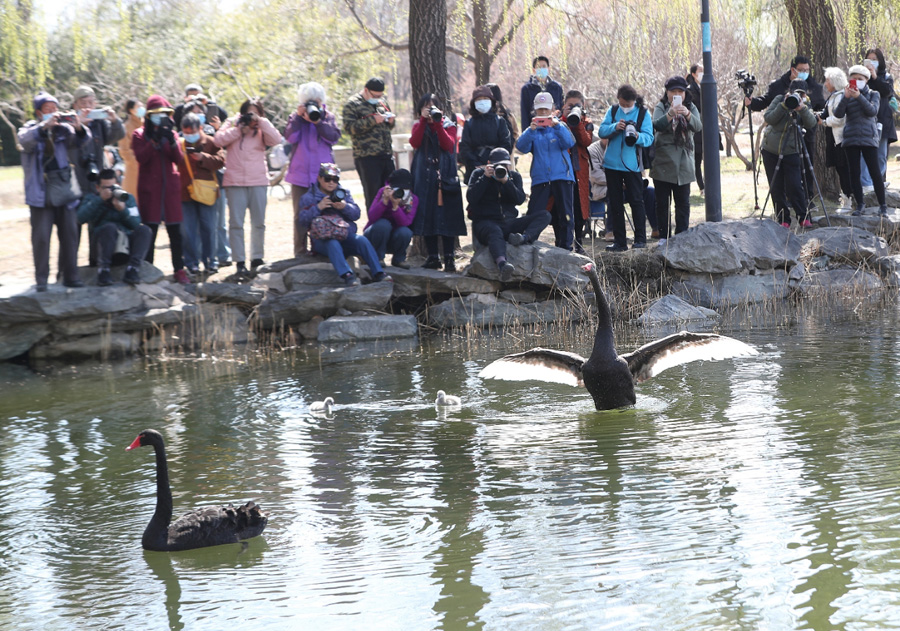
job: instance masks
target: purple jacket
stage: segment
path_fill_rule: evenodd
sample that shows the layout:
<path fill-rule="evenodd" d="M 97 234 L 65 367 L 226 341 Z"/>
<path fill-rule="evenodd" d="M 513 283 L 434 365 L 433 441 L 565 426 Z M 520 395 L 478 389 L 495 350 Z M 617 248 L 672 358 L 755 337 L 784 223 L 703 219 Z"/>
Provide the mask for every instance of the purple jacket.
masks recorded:
<path fill-rule="evenodd" d="M 18 140 L 22 148 L 22 163 L 25 180 L 25 202 L 30 206 L 45 207 L 46 201 L 45 196 L 44 169 L 46 142 L 46 137 L 40 124 L 36 121 L 30 121 L 18 131 Z M 88 127 L 82 127 L 83 133 L 78 133 L 68 123 L 59 123 L 53 133 L 54 154 L 59 165 L 69 165 L 68 148 L 82 148 L 90 145 L 92 136 Z M 80 202 L 76 199 L 70 206 L 75 207 Z"/>
<path fill-rule="evenodd" d="M 295 113 L 290 116 L 285 132 L 286 139 L 294 146 L 289 167 L 284 180 L 294 185 L 308 188 L 317 179 L 320 163 L 334 163 L 332 147 L 341 137 L 341 130 L 337 127 L 335 116 L 326 110 L 324 103 L 322 107 L 323 117 L 317 124 L 306 121 Z"/>
<path fill-rule="evenodd" d="M 411 197 L 408 208 L 401 205 L 395 212 L 391 206 L 385 204 L 382 200 L 382 195 L 384 190 L 389 188 L 389 184 L 379 190 L 367 214 L 368 218 L 366 229 L 381 218 L 387 219 L 391 224 L 393 228 L 403 227 L 411 225 L 415 217 L 419 203 L 418 197 L 414 193 Z"/>

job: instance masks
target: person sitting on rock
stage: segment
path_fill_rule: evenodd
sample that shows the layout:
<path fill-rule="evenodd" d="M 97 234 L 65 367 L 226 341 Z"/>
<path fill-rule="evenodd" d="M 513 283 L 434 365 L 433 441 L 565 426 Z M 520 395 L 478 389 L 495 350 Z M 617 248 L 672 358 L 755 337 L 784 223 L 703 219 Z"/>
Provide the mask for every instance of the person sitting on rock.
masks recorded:
<path fill-rule="evenodd" d="M 127 192 L 118 185 L 115 170 L 105 169 L 99 172 L 99 194 L 90 193 L 84 196 L 78 209 L 77 217 L 79 222 L 89 224 L 91 237 L 94 241 L 98 254 L 98 270 L 97 285 L 106 286 L 113 284 L 110 268 L 120 240 L 120 233 L 126 237 L 128 242 L 128 265 L 124 275 L 124 281 L 133 285 L 140 282 L 138 270 L 147 253 L 152 238 L 151 229 L 146 225 L 142 224 L 134 196 Z"/>
<path fill-rule="evenodd" d="M 479 242 L 486 244 L 499 269 L 501 281 L 506 282 L 512 279 L 514 266 L 506 260 L 506 244 L 519 245 L 533 243 L 550 223 L 551 215 L 547 210 L 534 209 L 522 217 L 518 217 L 517 205 L 522 204 L 526 198 L 521 175 L 513 170 L 509 152 L 502 148 L 494 148 L 490 154 L 488 164 L 474 171 L 467 190 L 468 214 L 472 221 L 473 234 Z"/>
<path fill-rule="evenodd" d="M 327 256 L 338 274 L 348 286 L 355 286 L 361 283 L 347 264 L 346 257 L 351 256 L 361 257 L 368 265 L 374 281 L 390 281 L 391 279 L 382 268 L 374 248 L 365 236 L 357 234 L 355 221 L 360 218 L 361 212 L 348 190 L 340 187 L 340 169 L 335 163 L 321 163 L 317 180 L 300 200 L 297 220 L 301 228 L 308 231 L 314 252 Z M 315 231 L 310 231 L 314 219 L 330 215 L 339 217 L 349 224 L 346 235 L 343 239 L 333 238 L 320 239 L 314 236 Z"/>
<path fill-rule="evenodd" d="M 379 190 L 368 212 L 368 221 L 364 230 L 364 235 L 374 248 L 381 262 L 389 249 L 392 255 L 391 266 L 407 269 L 411 266 L 406 261 L 408 247 L 413 235 L 410 226 L 415 218 L 419 203 L 418 197 L 412 193 L 412 176 L 407 169 L 397 169 L 389 176 L 387 184 Z"/>

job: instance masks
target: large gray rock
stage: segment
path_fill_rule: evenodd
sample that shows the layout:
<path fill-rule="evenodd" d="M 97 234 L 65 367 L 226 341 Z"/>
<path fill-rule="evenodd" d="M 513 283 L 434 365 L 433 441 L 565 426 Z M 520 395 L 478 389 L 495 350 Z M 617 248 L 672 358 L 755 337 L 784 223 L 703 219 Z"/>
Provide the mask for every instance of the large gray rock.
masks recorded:
<path fill-rule="evenodd" d="M 259 306 L 256 313 L 260 327 L 270 328 L 284 324 L 295 324 L 310 320 L 317 315 L 329 318 L 342 308 L 351 311 L 384 311 L 389 303 L 393 290 L 393 284 L 389 282 L 381 282 L 355 287 L 346 287 L 304 291 L 292 291 L 280 297 L 270 293 Z"/>
<path fill-rule="evenodd" d="M 428 309 L 426 317 L 428 325 L 440 328 L 452 328 L 472 325 L 480 327 L 500 327 L 512 325 L 534 324 L 555 321 L 580 319 L 584 314 L 568 300 L 552 300 L 528 304 L 515 304 L 504 301 L 498 301 L 494 295 L 472 294 L 463 298 L 456 297 Z"/>
<path fill-rule="evenodd" d="M 30 291 L 24 294 L 5 296 L 0 295 L 0 321 L 6 324 L 35 322 L 39 320 L 75 318 L 102 314 L 122 312 L 141 307 L 143 303 L 141 294 L 134 288 L 128 285 L 115 285 L 107 287 L 87 287 L 75 289 L 58 288 L 54 284 L 47 292 L 41 293 Z"/>
<path fill-rule="evenodd" d="M 593 261 L 585 256 L 580 255 L 540 242 L 534 244 L 519 246 L 507 246 L 507 259 L 515 268 L 511 282 L 521 282 L 525 281 L 538 285 L 564 290 L 579 291 L 588 285 L 589 281 L 586 275 L 581 271 L 581 266 Z M 488 249 L 484 247 L 476 250 L 467 271 L 468 275 L 493 281 L 499 281 L 499 270 Z"/>
<path fill-rule="evenodd" d="M 877 215 L 877 206 L 873 208 L 867 208 L 866 214 L 862 216 L 854 216 L 849 213 L 830 213 L 828 219 L 821 217 L 816 220 L 817 224 L 822 227 L 828 227 L 828 221 L 830 220 L 831 227 L 851 227 L 867 231 L 889 239 L 900 232 L 900 219 L 896 209 L 890 208 L 888 217 L 884 218 Z"/>
<path fill-rule="evenodd" d="M 900 191 L 892 188 L 885 189 L 885 201 L 889 209 L 893 209 L 900 208 Z M 871 211 L 877 211 L 879 206 L 876 194 L 873 192 L 864 195 L 864 202 L 867 208 Z"/>
<path fill-rule="evenodd" d="M 283 272 L 283 281 L 287 292 L 293 291 L 317 289 L 325 287 L 343 287 L 344 283 L 331 264 L 327 261 L 307 264 L 290 268 Z"/>
<path fill-rule="evenodd" d="M 657 250 L 669 266 L 692 273 L 723 274 L 734 274 L 746 269 L 788 269 L 798 264 L 802 242 L 792 233 L 771 220 L 746 219 L 742 221 L 702 223 L 667 240 L 665 246 Z"/>
<path fill-rule="evenodd" d="M 315 263 L 319 263 L 328 259 L 309 253 L 297 258 L 288 259 L 272 262 L 256 268 L 258 273 L 271 273 L 269 272 L 279 273 L 295 267 Z"/>
<path fill-rule="evenodd" d="M 875 266 L 879 273 L 885 285 L 895 288 L 900 287 L 900 255 L 892 255 L 879 258 L 875 262 Z"/>
<path fill-rule="evenodd" d="M 843 267 L 807 273 L 801 290 L 808 296 L 816 296 L 827 295 L 841 297 L 864 298 L 883 289 L 885 285 L 877 275 L 852 267 Z"/>
<path fill-rule="evenodd" d="M 854 264 L 885 256 L 889 254 L 888 246 L 885 240 L 869 231 L 858 228 L 836 227 L 825 227 L 806 233 L 801 237 L 810 255 L 825 255 L 833 259 Z"/>
<path fill-rule="evenodd" d="M 644 325 L 666 323 L 683 322 L 714 319 L 719 317 L 718 313 L 712 310 L 701 307 L 696 307 L 673 295 L 666 295 L 651 305 L 635 322 Z"/>
<path fill-rule="evenodd" d="M 195 285 L 191 288 L 195 295 L 210 302 L 250 306 L 255 306 L 261 303 L 266 295 L 265 290 L 248 285 L 233 283 L 205 283 Z"/>
<path fill-rule="evenodd" d="M 435 270 L 420 268 L 414 268 L 407 270 L 392 267 L 388 270 L 394 281 L 394 297 L 414 297 L 438 295 L 466 295 L 474 293 L 494 293 L 502 289 L 502 284 L 497 281 Z"/>
<path fill-rule="evenodd" d="M 60 340 L 52 340 L 44 341 L 32 347 L 29 354 L 30 358 L 35 360 L 56 359 L 85 359 L 97 357 L 103 358 L 124 356 L 139 351 L 141 342 L 141 333 L 114 333 L 85 336 Z"/>
<path fill-rule="evenodd" d="M 283 294 L 287 292 L 282 273 L 274 272 L 268 272 L 264 273 L 258 273 L 251 283 L 251 286 L 266 291 L 272 291 Z"/>
<path fill-rule="evenodd" d="M 8 360 L 23 354 L 49 334 L 50 330 L 46 322 L 31 323 L 0 327 L 0 361 Z"/>
<path fill-rule="evenodd" d="M 321 323 L 318 328 L 318 341 L 327 342 L 361 340 L 373 340 L 377 339 L 415 337 L 418 332 L 418 323 L 415 316 L 401 316 L 377 315 L 379 316 L 345 317 L 336 317 L 330 318 Z"/>
<path fill-rule="evenodd" d="M 671 293 L 692 304 L 712 309 L 729 306 L 783 299 L 791 293 L 792 287 L 787 274 L 784 270 L 774 270 L 765 274 L 751 275 L 723 276 L 713 277 L 709 275 L 694 275 L 686 276 L 673 284 Z"/>

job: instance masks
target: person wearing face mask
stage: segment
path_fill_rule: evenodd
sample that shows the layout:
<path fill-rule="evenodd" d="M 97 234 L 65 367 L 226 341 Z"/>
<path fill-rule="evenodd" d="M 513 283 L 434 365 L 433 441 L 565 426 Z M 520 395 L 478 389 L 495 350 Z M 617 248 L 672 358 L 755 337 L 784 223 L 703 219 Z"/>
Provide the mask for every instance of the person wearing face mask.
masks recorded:
<path fill-rule="evenodd" d="M 467 182 L 476 168 L 486 165 L 490 153 L 493 149 L 499 147 L 511 152 L 513 147 L 509 125 L 497 114 L 497 103 L 489 86 L 479 86 L 473 92 L 469 107 L 469 117 L 464 126 L 459 148 L 459 157 L 465 167 L 465 178 Z"/>
<path fill-rule="evenodd" d="M 534 115 L 533 105 L 535 97 L 542 92 L 547 92 L 551 95 L 554 110 L 561 110 L 563 102 L 563 88 L 561 84 L 549 77 L 550 63 L 546 56 L 538 56 L 532 62 L 533 74 L 526 83 L 522 86 L 520 103 L 522 126 L 523 131 L 528 128 Z"/>
<path fill-rule="evenodd" d="M 870 72 L 871 77 L 868 82 L 869 88 L 876 91 L 880 96 L 880 103 L 877 118 L 877 122 L 879 126 L 878 164 L 885 188 L 887 188 L 886 171 L 889 144 L 898 140 L 890 99 L 894 96 L 894 81 L 892 76 L 888 73 L 884 56 L 880 48 L 872 48 L 867 51 L 863 64 Z M 861 164 L 861 180 L 864 192 L 868 193 L 874 191 L 873 180 L 866 165 Z"/>
<path fill-rule="evenodd" d="M 132 195 L 137 196 L 137 189 L 139 165 L 132 149 L 132 136 L 134 131 L 143 125 L 143 119 L 146 113 L 146 109 L 141 101 L 137 99 L 128 99 L 125 106 L 126 120 L 124 124 L 125 135 L 118 143 L 119 151 L 125 166 L 125 171 L 121 187 Z"/>
<path fill-rule="evenodd" d="M 392 150 L 392 131 L 396 123 L 396 119 L 385 98 L 385 81 L 379 77 L 372 77 L 366 83 L 362 91 L 352 96 L 344 106 L 342 113 L 344 129 L 351 138 L 355 166 L 363 188 L 367 208 L 371 206 L 379 190 L 395 168 Z"/>
<path fill-rule="evenodd" d="M 693 64 L 690 68 L 689 73 L 686 78 L 688 86 L 687 92 L 690 94 L 690 100 L 701 115 L 702 113 L 702 96 L 700 84 L 703 77 L 703 68 L 702 64 Z M 700 192 L 703 197 L 705 188 L 702 171 L 703 151 L 702 131 L 695 133 L 693 141 L 694 153 L 695 176 Z"/>
<path fill-rule="evenodd" d="M 182 232 L 184 247 L 184 258 L 186 266 L 190 273 L 195 275 L 199 274 L 199 265 L 202 261 L 207 274 L 214 274 L 218 272 L 218 263 L 216 257 L 217 241 L 217 211 L 215 202 L 221 194 L 220 190 L 216 191 L 215 200 L 204 199 L 200 191 L 192 189 L 195 182 L 201 180 L 218 187 L 217 171 L 224 166 L 225 160 L 221 150 L 207 133 L 197 113 L 189 112 L 183 116 L 181 124 L 181 138 L 184 157 L 178 166 L 181 180 Z"/>

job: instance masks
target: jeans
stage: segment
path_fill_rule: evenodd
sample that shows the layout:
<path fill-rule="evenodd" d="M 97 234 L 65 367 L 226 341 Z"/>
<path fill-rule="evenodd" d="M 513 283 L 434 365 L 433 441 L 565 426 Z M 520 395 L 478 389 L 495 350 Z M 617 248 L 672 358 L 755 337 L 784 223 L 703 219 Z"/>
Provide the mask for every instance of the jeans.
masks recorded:
<path fill-rule="evenodd" d="M 889 145 L 887 136 L 882 136 L 881 140 L 877 149 L 878 167 L 883 181 L 886 174 L 886 169 Z M 874 186 L 872 177 L 863 157 L 861 155 L 860 162 L 861 169 L 860 174 L 861 185 L 864 187 Z"/>
<path fill-rule="evenodd" d="M 413 235 L 412 231 L 409 227 L 403 226 L 394 228 L 388 219 L 380 218 L 365 230 L 364 235 L 369 241 L 377 254 L 379 260 L 383 260 L 389 250 L 392 255 L 394 262 L 402 262 L 406 260 L 408 247 Z"/>
<path fill-rule="evenodd" d="M 668 239 L 670 230 L 669 205 L 670 197 L 674 198 L 675 212 L 675 235 L 688 229 L 690 214 L 690 183 L 679 185 L 660 180 L 654 179 L 656 206 L 655 211 L 660 238 Z"/>
<path fill-rule="evenodd" d="M 231 250 L 229 242 L 227 223 L 226 200 L 222 184 L 223 176 L 217 172 L 220 188 L 219 196 L 215 205 L 217 218 L 217 225 L 215 247 L 216 256 L 220 265 L 231 260 Z"/>
<path fill-rule="evenodd" d="M 350 256 L 356 256 L 362 258 L 368 266 L 373 276 L 383 271 L 373 247 L 365 236 L 355 234 L 342 241 L 331 239 L 324 240 L 312 239 L 312 251 L 328 257 L 338 275 L 343 276 L 352 271 L 347 263 L 346 258 Z"/>
<path fill-rule="evenodd" d="M 62 274 L 64 282 L 80 280 L 77 265 L 77 255 L 79 228 L 76 210 L 72 208 L 47 206 L 43 207 L 30 206 L 31 235 L 36 283 L 47 284 L 49 275 L 49 254 L 52 229 L 56 224 L 58 238 L 60 243 L 58 260 L 59 270 Z"/>
<path fill-rule="evenodd" d="M 554 201 L 551 213 L 551 223 L 553 227 L 556 247 L 571 251 L 573 247 L 574 235 L 573 188 L 574 182 L 569 180 L 553 180 L 553 181 L 531 186 L 531 196 L 528 206 L 528 215 L 546 211 L 551 195 Z"/>
<path fill-rule="evenodd" d="M 225 187 L 229 209 L 229 238 L 234 262 L 246 262 L 244 227 L 246 212 L 249 207 L 251 228 L 250 239 L 251 244 L 250 248 L 251 260 L 262 260 L 264 256 L 265 224 L 265 217 L 267 198 L 267 186 L 251 186 L 247 187 L 233 186 Z"/>
<path fill-rule="evenodd" d="M 215 256 L 215 248 L 217 212 L 215 205 L 205 205 L 192 200 L 190 201 L 182 201 L 182 211 L 183 215 L 182 226 L 184 256 L 185 266 L 192 270 L 197 269 L 202 261 L 206 270 L 218 266 Z"/>
<path fill-rule="evenodd" d="M 114 223 L 108 223 L 94 231 L 93 235 L 98 253 L 98 266 L 102 269 L 110 269 L 118 236 L 119 229 Z M 128 265 L 135 268 L 140 268 L 141 263 L 144 259 L 149 248 L 152 235 L 151 229 L 146 224 L 140 224 L 129 236 L 129 253 Z"/>
<path fill-rule="evenodd" d="M 615 244 L 621 247 L 627 247 L 625 212 L 624 204 L 627 190 L 632 212 L 635 244 L 646 244 L 646 224 L 647 220 L 644 206 L 643 183 L 640 172 L 622 171 L 611 169 L 605 169 L 607 180 L 607 207 L 608 225 L 612 229 L 615 239 Z"/>
<path fill-rule="evenodd" d="M 549 224 L 552 218 L 548 211 L 544 210 L 527 214 L 517 218 L 498 221 L 489 219 L 485 220 L 477 220 L 472 223 L 473 236 L 480 242 L 487 245 L 491 254 L 495 261 L 506 258 L 506 239 L 513 233 L 522 233 L 527 243 L 532 243 L 537 240 L 542 232 Z"/>

